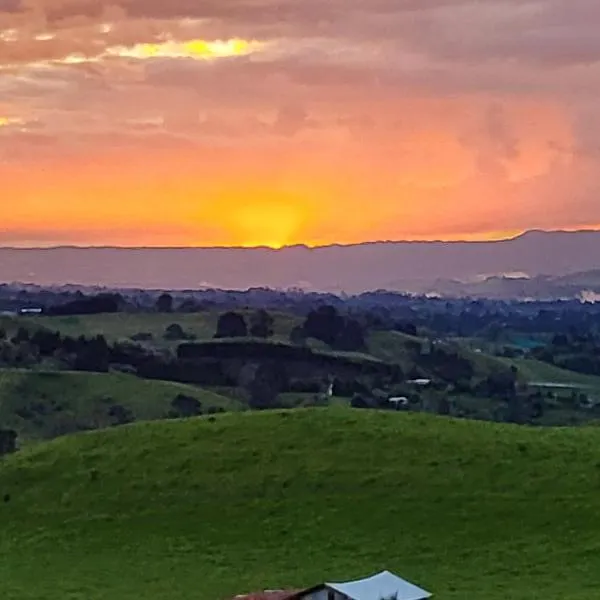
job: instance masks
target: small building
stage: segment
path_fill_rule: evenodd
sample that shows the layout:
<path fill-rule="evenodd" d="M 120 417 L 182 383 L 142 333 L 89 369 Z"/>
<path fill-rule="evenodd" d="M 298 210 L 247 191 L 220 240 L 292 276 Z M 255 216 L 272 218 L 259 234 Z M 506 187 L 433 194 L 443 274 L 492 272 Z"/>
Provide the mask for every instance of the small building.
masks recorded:
<path fill-rule="evenodd" d="M 43 312 L 43 308 L 37 307 L 33 307 L 31 308 L 23 308 L 19 310 L 19 314 L 24 315 L 41 315 Z"/>
<path fill-rule="evenodd" d="M 287 600 L 427 600 L 432 594 L 388 571 L 384 571 L 367 578 L 353 581 L 338 583 L 324 583 L 290 596 Z"/>
<path fill-rule="evenodd" d="M 428 386 L 432 383 L 431 379 L 421 378 L 417 378 L 419 379 L 415 379 L 407 381 L 408 384 L 412 384 L 417 386 L 424 387 Z"/>
<path fill-rule="evenodd" d="M 406 397 L 389 397 L 388 401 L 395 409 L 396 410 L 407 407 L 409 404 L 409 399 Z"/>

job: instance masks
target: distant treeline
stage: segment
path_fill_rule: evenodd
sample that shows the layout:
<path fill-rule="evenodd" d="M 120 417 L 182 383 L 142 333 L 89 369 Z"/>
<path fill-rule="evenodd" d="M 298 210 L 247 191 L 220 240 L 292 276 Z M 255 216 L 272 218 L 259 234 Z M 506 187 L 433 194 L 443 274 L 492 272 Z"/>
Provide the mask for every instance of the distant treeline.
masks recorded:
<path fill-rule="evenodd" d="M 371 329 L 401 329 L 408 326 L 438 336 L 481 337 L 492 340 L 501 340 L 515 332 L 524 335 L 553 335 L 557 333 L 584 332 L 600 335 L 600 304 L 583 303 L 577 300 L 546 302 L 528 302 L 491 300 L 449 299 L 418 297 L 382 291 L 371 292 L 349 297 L 294 291 L 287 292 L 264 289 L 241 291 L 209 290 L 173 292 L 154 292 L 141 290 L 84 294 L 80 291 L 55 291 L 47 289 L 26 290 L 0 285 L 0 310 L 17 312 L 23 308 L 41 308 L 47 315 L 79 315 L 121 312 L 177 312 L 186 313 L 210 310 L 229 311 L 244 309 L 260 309 L 281 311 L 303 316 L 322 306 L 333 306 L 339 314 L 358 319 Z"/>

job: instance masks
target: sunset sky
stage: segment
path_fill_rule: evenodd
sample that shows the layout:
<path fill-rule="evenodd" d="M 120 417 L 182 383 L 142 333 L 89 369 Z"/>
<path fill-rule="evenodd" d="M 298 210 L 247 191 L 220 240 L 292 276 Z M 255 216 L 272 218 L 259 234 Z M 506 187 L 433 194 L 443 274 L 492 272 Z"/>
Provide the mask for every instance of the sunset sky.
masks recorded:
<path fill-rule="evenodd" d="M 348 243 L 383 239 L 481 239 L 511 236 L 525 229 L 598 227 L 600 219 L 600 1 L 587 0 L 0 0 L 0 245 L 264 245 Z"/>

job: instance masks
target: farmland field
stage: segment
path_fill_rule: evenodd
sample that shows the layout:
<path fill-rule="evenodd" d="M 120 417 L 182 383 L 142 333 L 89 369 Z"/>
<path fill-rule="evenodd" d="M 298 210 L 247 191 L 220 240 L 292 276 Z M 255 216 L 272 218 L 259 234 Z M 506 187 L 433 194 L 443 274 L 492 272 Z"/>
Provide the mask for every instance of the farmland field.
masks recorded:
<path fill-rule="evenodd" d="M 310 585 L 320 581 L 361 577 L 386 567 L 421 585 L 441 599 L 600 600 L 600 521 L 597 513 L 600 455 L 600 428 L 539 429 L 376 411 L 358 411 L 340 408 L 229 414 L 209 418 L 138 424 L 62 438 L 24 450 L 0 463 L 0 555 L 0 597 L 7 600 L 152 600 L 223 599 L 255 589 Z"/>
<path fill-rule="evenodd" d="M 111 407 L 118 405 L 130 412 L 132 418 L 136 420 L 149 420 L 165 418 L 170 410 L 170 404 L 178 394 L 197 399 L 201 402 L 203 409 L 218 408 L 233 410 L 239 407 L 238 403 L 228 397 L 192 386 L 173 382 L 151 381 L 120 373 L 98 373 L 12 370 L 0 370 L 0 424 L 5 427 L 11 427 L 19 431 L 23 441 L 36 438 L 50 438 L 65 432 L 85 428 L 108 427 L 111 421 L 108 414 Z"/>
<path fill-rule="evenodd" d="M 165 344 L 164 335 L 166 329 L 170 324 L 177 323 L 187 332 L 201 339 L 211 339 L 216 331 L 218 316 L 224 311 L 208 311 L 197 313 L 118 313 L 76 316 L 38 316 L 0 319 L 0 325 L 12 330 L 18 325 L 33 327 L 45 327 L 73 337 L 103 335 L 110 341 L 126 339 L 141 333 L 151 334 L 156 342 Z M 284 313 L 273 313 L 275 320 L 275 335 L 279 338 L 287 338 L 292 328 L 298 323 L 298 319 Z"/>

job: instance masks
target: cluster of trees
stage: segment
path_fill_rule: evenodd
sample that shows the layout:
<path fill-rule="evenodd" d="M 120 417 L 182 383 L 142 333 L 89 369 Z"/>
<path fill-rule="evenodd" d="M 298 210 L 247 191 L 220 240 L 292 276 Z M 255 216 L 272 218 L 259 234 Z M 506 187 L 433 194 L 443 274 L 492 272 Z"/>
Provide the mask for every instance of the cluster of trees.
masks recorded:
<path fill-rule="evenodd" d="M 77 338 L 66 336 L 62 337 L 60 333 L 42 328 L 36 329 L 33 333 L 21 326 L 12 338 L 8 339 L 5 331 L 0 329 L 0 365 L 19 367 L 26 367 L 35 365 L 46 359 L 53 359 L 57 365 L 76 370 L 102 372 L 108 371 L 111 358 L 110 347 L 103 335 L 87 338 L 83 336 Z"/>
<path fill-rule="evenodd" d="M 540 360 L 562 368 L 585 374 L 600 376 L 600 336 L 590 332 L 580 333 L 573 328 L 567 332 L 554 335 L 550 343 L 543 347 L 532 350 L 532 355 Z"/>
<path fill-rule="evenodd" d="M 86 314 L 121 311 L 140 312 L 192 312 L 215 308 L 234 311 L 243 308 L 275 310 L 305 315 L 317 305 L 329 305 L 341 312 L 357 314 L 370 327 L 388 329 L 401 328 L 407 325 L 442 336 L 491 337 L 503 336 L 503 332 L 519 332 L 529 335 L 556 333 L 567 333 L 571 327 L 600 334 L 600 306 L 596 304 L 584 304 L 577 300 L 526 302 L 497 300 L 417 297 L 394 292 L 376 291 L 342 299 L 332 294 L 307 293 L 300 291 L 281 291 L 258 288 L 244 291 L 202 290 L 156 294 L 148 291 L 125 291 L 89 294 L 67 288 L 22 288 L 4 285 L 0 289 L 0 310 L 17 310 L 22 307 L 41 306 L 49 314 Z"/>
<path fill-rule="evenodd" d="M 338 310 L 332 305 L 323 305 L 309 312 L 303 324 L 293 329 L 290 336 L 291 341 L 296 344 L 304 344 L 310 338 L 321 341 L 331 348 L 338 351 L 358 352 L 366 350 L 366 329 L 358 320 L 352 317 L 340 314 Z"/>
<path fill-rule="evenodd" d="M 471 361 L 458 353 L 439 347 L 433 346 L 424 352 L 421 349 L 417 357 L 413 357 L 415 363 L 419 368 L 442 381 L 450 383 L 458 381 L 468 381 L 472 379 L 475 374 L 475 367 Z"/>
<path fill-rule="evenodd" d="M 501 340 L 516 334 L 534 337 L 557 333 L 566 333 L 574 328 L 580 331 L 590 331 L 600 335 L 600 304 L 586 304 L 578 301 L 528 302 L 496 300 L 451 299 L 447 298 L 412 297 L 389 292 L 370 292 L 344 302 L 346 309 L 362 313 L 368 321 L 370 327 L 378 329 L 400 329 L 406 325 L 442 337 L 478 337 L 493 340 Z"/>
<path fill-rule="evenodd" d="M 362 351 L 366 349 L 365 328 L 357 319 L 340 314 L 334 306 L 324 305 L 310 311 L 301 325 L 294 328 L 290 335 L 291 342 L 302 346 L 310 338 L 321 341 L 334 350 L 343 351 Z M 274 336 L 274 319 L 265 309 L 259 309 L 252 314 L 248 321 L 241 312 L 231 311 L 226 312 L 219 316 L 215 338 L 221 338 L 252 337 L 265 339 Z"/>
<path fill-rule="evenodd" d="M 40 438 L 52 438 L 78 432 L 123 425 L 134 422 L 140 418 L 135 409 L 135 404 L 120 404 L 108 395 L 103 397 L 90 397 L 84 406 L 74 405 L 60 399 L 42 399 L 16 400 L 11 408 L 13 420 L 18 419 L 22 430 L 26 431 L 29 436 Z M 209 415 L 224 410 L 220 407 L 206 406 L 197 398 L 178 393 L 174 398 L 163 407 L 155 405 L 152 409 L 152 417 L 165 419 L 188 418 L 205 414 Z M 16 432 L 11 429 L 0 429 L 0 455 L 13 452 L 17 450 Z"/>
<path fill-rule="evenodd" d="M 272 337 L 274 333 L 274 318 L 265 309 L 259 309 L 251 315 L 248 323 L 243 314 L 233 311 L 229 311 L 222 314 L 218 320 L 216 332 L 214 336 L 217 339 L 243 337 L 252 337 L 266 339 Z"/>
<path fill-rule="evenodd" d="M 80 293 L 77 298 L 68 302 L 48 307 L 44 312 L 50 315 L 60 315 L 64 316 L 77 315 L 83 315 L 107 313 L 114 313 L 118 312 L 124 308 L 125 302 L 122 296 L 119 294 L 108 293 L 89 296 Z"/>
<path fill-rule="evenodd" d="M 39 328 L 31 330 L 21 326 L 9 340 L 5 332 L 0 332 L 0 365 L 16 367 L 30 367 L 44 363 L 48 368 L 98 372 L 116 370 L 133 374 L 144 378 L 169 380 L 208 386 L 238 387 L 244 391 L 252 408 L 270 408 L 278 406 L 277 397 L 283 392 L 294 392 L 300 380 L 315 383 L 318 389 L 329 373 L 343 373 L 345 382 L 362 375 L 370 378 L 379 371 L 390 371 L 389 376 L 397 379 L 403 377 L 400 367 L 392 368 L 375 362 L 363 364 L 351 357 L 328 355 L 316 352 L 308 346 L 269 342 L 265 339 L 273 335 L 273 318 L 267 311 L 258 310 L 247 318 L 242 314 L 230 312 L 222 314 L 218 321 L 216 338 L 243 338 L 234 343 L 218 344 L 212 342 L 192 343 L 188 334 L 176 323 L 167 326 L 164 336 L 169 339 L 187 340 L 174 355 L 171 350 L 141 343 L 152 339 L 149 333 L 135 336 L 136 340 L 109 343 L 104 336 L 80 337 L 63 336 L 60 332 Z M 353 322 L 337 315 L 335 311 L 321 311 L 307 316 L 304 329 L 306 333 L 340 348 L 336 342 L 352 331 Z M 127 412 L 117 407 L 110 417 L 119 423 L 128 421 Z M 173 414 L 188 414 L 190 402 L 183 407 L 173 407 Z M 360 348 L 365 341 L 361 331 L 357 336 Z M 247 336 L 266 340 L 261 342 Z"/>

